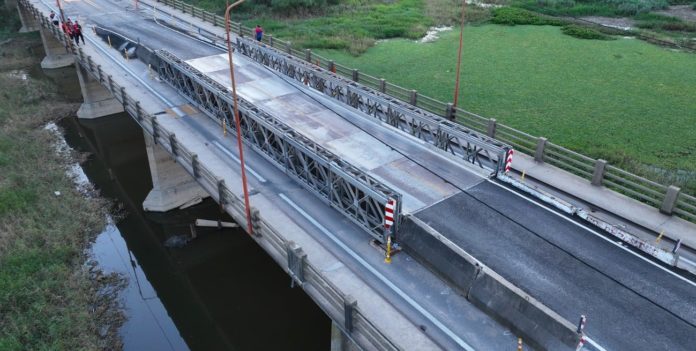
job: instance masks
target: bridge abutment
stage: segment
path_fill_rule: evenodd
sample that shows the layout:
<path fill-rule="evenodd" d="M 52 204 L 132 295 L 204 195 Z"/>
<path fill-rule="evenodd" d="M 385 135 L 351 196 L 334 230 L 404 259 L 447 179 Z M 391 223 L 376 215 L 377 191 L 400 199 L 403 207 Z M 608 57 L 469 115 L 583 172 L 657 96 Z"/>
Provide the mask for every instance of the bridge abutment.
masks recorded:
<path fill-rule="evenodd" d="M 119 113 L 124 112 L 122 104 L 104 87 L 98 81 L 94 79 L 78 64 L 76 64 L 77 73 L 83 97 L 83 102 L 77 113 L 78 118 L 87 119 L 93 119 Z"/>
<path fill-rule="evenodd" d="M 74 64 L 74 56 L 68 52 L 64 44 L 57 40 L 50 31 L 44 28 L 40 28 L 40 33 L 45 52 L 45 56 L 41 63 L 41 67 L 44 69 L 53 69 L 66 67 Z"/>
<path fill-rule="evenodd" d="M 147 196 L 143 204 L 144 211 L 165 212 L 173 209 L 190 206 L 199 203 L 209 195 L 189 174 L 189 173 L 170 156 L 168 152 L 154 142 L 154 138 L 145 132 L 145 139 L 148 158 L 153 185 L 153 188 Z"/>

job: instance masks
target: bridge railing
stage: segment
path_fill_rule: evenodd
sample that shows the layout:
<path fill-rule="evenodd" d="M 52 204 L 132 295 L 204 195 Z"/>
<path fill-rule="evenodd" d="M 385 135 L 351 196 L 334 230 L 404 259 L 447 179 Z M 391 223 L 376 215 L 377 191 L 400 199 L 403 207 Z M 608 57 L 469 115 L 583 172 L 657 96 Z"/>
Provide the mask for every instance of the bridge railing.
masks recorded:
<path fill-rule="evenodd" d="M 328 301 L 330 307 L 323 307 L 328 316 L 337 323 L 346 334 L 361 345 L 380 350 L 395 350 L 399 349 L 371 320 L 367 318 L 353 298 L 343 293 L 324 277 L 321 271 L 309 263 L 299 247 L 284 239 L 263 217 L 256 209 L 252 209 L 252 224 L 255 232 L 265 239 L 273 252 L 268 252 L 273 256 L 279 258 L 287 264 L 283 267 L 293 279 L 315 300 Z M 140 102 L 129 95 L 124 88 L 114 81 L 111 75 L 106 74 L 96 62 L 80 48 L 76 49 L 60 30 L 49 21 L 47 17 L 27 0 L 19 0 L 18 4 L 26 9 L 38 20 L 44 29 L 52 33 L 56 39 L 74 50 L 76 61 L 90 76 L 97 80 L 122 104 L 124 108 L 153 139 L 155 143 L 167 150 L 177 162 L 189 172 L 234 219 L 240 223 L 245 223 L 246 219 L 243 201 L 228 188 L 223 180 L 218 178 L 198 160 L 198 156 L 179 142 L 176 135 L 163 128 L 158 122 L 157 116 L 146 113 L 141 107 Z M 290 256 L 299 255 L 300 260 L 293 260 Z"/>
<path fill-rule="evenodd" d="M 242 135 L 246 143 L 310 191 L 353 221 L 364 229 L 380 242 L 384 242 L 384 219 L 385 207 L 390 198 L 396 200 L 395 221 L 394 233 L 398 237 L 398 226 L 401 216 L 401 194 L 347 162 L 293 129 L 276 118 L 238 96 Z M 220 124 L 225 123 L 230 130 L 234 130 L 233 101 L 229 89 L 220 84 L 165 50 L 159 50 L 154 53 L 160 59 L 156 66 L 161 78 L 176 89 L 184 96 Z"/>
<path fill-rule="evenodd" d="M 342 65 L 308 50 L 295 48 L 292 44 L 269 35 L 265 35 L 263 41 L 267 45 L 323 68 L 404 102 L 408 103 L 445 118 L 454 119 L 468 129 L 481 133 L 505 143 L 526 154 L 535 157 L 536 162 L 546 162 L 583 178 L 598 186 L 603 186 L 657 208 L 668 214 L 674 214 L 696 223 L 696 209 L 693 195 L 684 193 L 679 189 L 677 196 L 671 196 L 674 187 L 632 173 L 613 166 L 618 171 L 611 173 L 614 177 L 602 172 L 607 166 L 605 161 L 580 154 L 556 144 L 550 142 L 545 138 L 531 135 L 499 123 L 495 119 L 483 117 L 460 108 L 454 108 L 451 103 L 447 103 L 420 94 L 414 90 L 408 89 Z M 199 14 L 201 10 L 193 10 L 191 6 L 180 0 L 155 0 L 193 15 L 217 26 L 224 26 L 224 18 L 216 15 L 203 17 Z M 236 33 L 250 37 L 253 30 L 235 21 L 231 26 Z M 655 191 L 643 191 L 644 187 Z"/>

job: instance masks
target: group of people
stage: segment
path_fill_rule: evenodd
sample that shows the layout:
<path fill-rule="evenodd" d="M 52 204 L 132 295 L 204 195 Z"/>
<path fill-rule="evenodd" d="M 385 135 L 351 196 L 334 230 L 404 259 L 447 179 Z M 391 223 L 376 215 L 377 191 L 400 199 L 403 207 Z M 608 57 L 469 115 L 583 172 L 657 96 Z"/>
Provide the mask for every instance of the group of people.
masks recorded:
<path fill-rule="evenodd" d="M 73 23 L 69 17 L 66 21 L 62 22 L 61 27 L 64 33 L 79 46 L 80 39 L 84 45 L 85 43 L 84 37 L 82 33 L 82 27 L 76 19 Z M 59 26 L 60 22 L 58 17 L 52 10 L 49 16 L 51 21 L 55 26 Z"/>

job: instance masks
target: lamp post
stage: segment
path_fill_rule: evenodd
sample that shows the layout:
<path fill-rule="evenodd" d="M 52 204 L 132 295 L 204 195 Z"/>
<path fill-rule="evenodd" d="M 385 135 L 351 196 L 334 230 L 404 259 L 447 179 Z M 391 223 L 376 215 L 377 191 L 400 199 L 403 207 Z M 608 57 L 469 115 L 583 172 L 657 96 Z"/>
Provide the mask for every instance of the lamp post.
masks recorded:
<path fill-rule="evenodd" d="M 458 53 L 458 57 L 456 69 L 456 77 L 453 102 L 453 107 L 457 107 L 459 92 L 460 71 L 461 61 L 463 42 L 463 36 L 465 20 L 465 12 L 466 0 L 462 0 L 462 10 L 460 30 L 459 46 Z"/>
<path fill-rule="evenodd" d="M 244 2 L 244 0 L 239 0 L 226 7 L 225 16 L 226 34 L 228 55 L 230 75 L 233 99 L 233 109 L 235 126 L 237 131 L 237 140 L 241 169 L 242 183 L 244 195 L 245 208 L 247 224 L 247 231 L 251 236 L 253 233 L 253 229 L 251 221 L 251 216 L 246 174 L 242 140 L 242 135 L 238 107 L 238 103 L 236 89 L 232 51 L 230 37 L 230 13 L 231 9 Z"/>

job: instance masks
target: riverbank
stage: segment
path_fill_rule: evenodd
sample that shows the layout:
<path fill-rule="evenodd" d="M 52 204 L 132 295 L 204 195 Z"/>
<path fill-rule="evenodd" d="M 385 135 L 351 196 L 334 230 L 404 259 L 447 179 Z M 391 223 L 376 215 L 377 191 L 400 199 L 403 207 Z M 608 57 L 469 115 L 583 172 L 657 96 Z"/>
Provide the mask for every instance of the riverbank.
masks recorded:
<path fill-rule="evenodd" d="M 121 345 L 118 329 L 123 318 L 116 297 L 122 279 L 117 276 L 102 274 L 98 267 L 88 263 L 88 248 L 96 235 L 105 226 L 110 204 L 94 193 L 78 187 L 67 171 L 71 165 L 80 160 L 81 155 L 69 151 L 56 153 L 57 134 L 43 128 L 49 123 L 74 114 L 80 104 L 68 101 L 58 93 L 58 88 L 48 80 L 35 77 L 31 73 L 43 56 L 42 44 L 38 33 L 0 35 L 0 84 L 3 88 L 0 94 L 0 350 L 29 350 L 120 349 Z"/>

